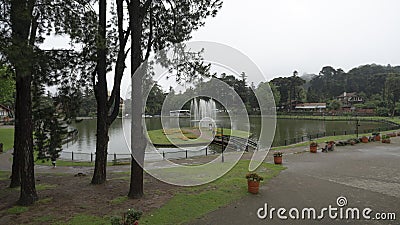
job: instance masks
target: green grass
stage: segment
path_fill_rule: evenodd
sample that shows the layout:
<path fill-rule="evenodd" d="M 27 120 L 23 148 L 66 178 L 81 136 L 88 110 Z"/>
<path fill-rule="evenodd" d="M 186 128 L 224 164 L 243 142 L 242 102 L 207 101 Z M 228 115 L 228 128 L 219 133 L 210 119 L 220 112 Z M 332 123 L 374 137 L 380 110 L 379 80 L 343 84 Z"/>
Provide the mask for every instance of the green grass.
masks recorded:
<path fill-rule="evenodd" d="M 36 202 L 36 204 L 46 204 L 52 201 L 53 199 L 54 198 L 51 197 L 47 198 L 41 199 Z"/>
<path fill-rule="evenodd" d="M 53 189 L 57 187 L 57 185 L 47 184 L 37 184 L 35 185 L 36 191 L 41 191 L 46 190 Z M 17 188 L 11 188 L 3 189 L 3 191 L 7 190 L 8 191 L 20 191 L 20 187 L 15 187 Z"/>
<path fill-rule="evenodd" d="M 56 162 L 56 166 L 59 167 L 59 166 L 64 167 L 93 167 L 95 166 L 95 162 L 89 162 L 75 161 L 61 160 L 57 160 Z M 51 160 L 38 160 L 37 157 L 38 154 L 35 150 L 34 155 L 35 161 L 35 165 L 50 166 L 52 166 L 52 164 Z M 124 165 L 124 163 L 118 163 L 116 164 L 112 162 L 108 162 L 106 166 Z"/>
<path fill-rule="evenodd" d="M 191 221 L 230 203 L 247 195 L 247 183 L 244 175 L 248 172 L 249 161 L 246 160 L 241 161 L 230 171 L 225 175 L 217 180 L 211 183 L 199 186 L 185 188 L 179 192 L 161 208 L 146 214 L 144 216 L 140 221 L 140 224 L 149 224 L 154 225 L 161 224 L 166 225 L 171 224 L 182 224 Z M 279 174 L 279 173 L 285 167 L 264 163 L 256 171 L 265 178 L 264 182 Z"/>
<path fill-rule="evenodd" d="M 57 160 L 56 163 L 56 167 L 61 166 L 80 167 L 94 167 L 95 163 L 93 162 L 79 162 L 71 161 Z M 46 161 L 38 160 L 34 162 L 37 165 L 52 166 L 51 161 Z M 108 165 L 112 165 L 111 163 Z"/>
<path fill-rule="evenodd" d="M 3 143 L 3 149 L 5 152 L 13 148 L 14 142 L 14 129 L 12 128 L 0 128 L 0 143 Z"/>
<path fill-rule="evenodd" d="M 169 138 L 176 144 L 197 144 L 206 143 L 210 142 L 208 140 L 198 139 L 191 139 L 186 136 L 188 136 L 192 137 L 191 134 L 186 133 L 184 134 L 179 132 L 179 134 L 177 131 L 175 132 L 168 133 L 168 137 L 164 133 L 162 129 L 158 130 L 156 130 L 148 131 L 148 135 L 150 139 L 154 145 L 171 145 L 171 141 L 167 138 Z"/>
<path fill-rule="evenodd" d="M 46 215 L 38 217 L 37 217 L 33 219 L 34 223 L 39 224 L 47 223 L 52 221 L 56 220 L 56 217 L 52 215 Z"/>
<path fill-rule="evenodd" d="M 57 187 L 57 185 L 47 184 L 36 184 L 36 189 L 37 191 L 41 191 L 51 189 L 53 189 Z"/>
<path fill-rule="evenodd" d="M 12 214 L 20 214 L 28 211 L 29 209 L 28 207 L 20 206 L 15 206 L 13 207 L 8 209 L 7 212 L 7 213 Z"/>
<path fill-rule="evenodd" d="M 4 180 L 8 180 L 10 175 L 10 172 L 6 171 L 0 171 L 0 181 Z"/>
<path fill-rule="evenodd" d="M 353 135 L 349 135 L 331 136 L 324 137 L 322 138 L 314 139 L 312 140 L 318 143 L 324 143 L 328 141 L 346 141 L 353 138 L 356 138 L 356 135 L 352 134 Z M 305 141 L 307 142 L 303 142 L 286 146 L 274 147 L 272 149 L 273 151 L 277 151 L 285 149 L 288 149 L 296 147 L 301 147 L 308 146 L 310 143 L 310 141 Z M 359 137 L 366 136 L 372 136 L 372 133 L 366 133 L 362 134 L 359 134 Z M 379 132 L 382 134 L 380 135 L 384 134 L 393 133 L 393 131 L 384 131 L 386 132 Z"/>
<path fill-rule="evenodd" d="M 183 128 L 181 132 L 179 129 L 174 129 L 168 130 L 166 135 L 163 129 L 158 130 L 154 130 L 148 131 L 148 135 L 153 144 L 162 146 L 171 145 L 171 141 L 175 144 L 181 145 L 188 144 L 198 144 L 209 143 L 209 140 L 203 139 L 194 139 L 198 136 L 197 135 L 192 133 L 188 133 L 189 128 Z M 224 129 L 223 132 L 224 135 L 234 136 L 239 137 L 246 138 L 250 135 L 249 133 L 245 131 L 226 129 Z M 209 135 L 210 137 L 212 136 L 211 131 Z M 172 139 L 170 141 L 168 138 Z"/>
<path fill-rule="evenodd" d="M 111 204 L 120 204 L 128 200 L 128 197 L 126 196 L 120 196 L 122 197 L 118 197 L 114 199 L 109 201 Z"/>
<path fill-rule="evenodd" d="M 103 218 L 96 216 L 83 214 L 80 214 L 76 215 L 66 223 L 62 222 L 55 223 L 55 224 L 60 225 L 85 225 L 89 224 L 94 225 L 109 225 L 110 223 L 110 218 L 108 217 L 103 217 Z"/>

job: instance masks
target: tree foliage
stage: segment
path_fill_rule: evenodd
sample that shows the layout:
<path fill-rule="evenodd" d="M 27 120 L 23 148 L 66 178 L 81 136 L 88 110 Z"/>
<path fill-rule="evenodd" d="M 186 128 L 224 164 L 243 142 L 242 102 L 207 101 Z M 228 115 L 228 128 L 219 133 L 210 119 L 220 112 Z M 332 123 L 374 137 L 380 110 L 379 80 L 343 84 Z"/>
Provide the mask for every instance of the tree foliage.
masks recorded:
<path fill-rule="evenodd" d="M 71 43 L 77 43 L 81 41 L 81 34 L 86 34 L 86 30 L 93 22 L 93 12 L 90 1 L 82 0 L 71 1 L 25 0 L 0 0 L 0 60 L 5 64 L 15 73 L 16 85 L 15 116 L 15 129 L 13 165 L 10 187 L 21 186 L 19 203 L 23 205 L 32 205 L 38 198 L 36 193 L 35 184 L 33 158 L 33 133 L 31 87 L 31 81 L 40 74 L 49 81 L 57 82 L 57 78 L 60 74 L 71 75 L 70 70 L 65 70 L 65 66 L 84 61 L 75 57 L 71 57 L 70 51 L 60 50 L 46 50 L 39 48 L 46 36 L 53 34 L 61 35 L 66 34 L 71 38 Z M 90 52 L 90 48 L 83 47 L 81 53 Z M 87 64 L 83 63 L 81 68 L 85 68 Z M 66 59 L 76 59 L 71 61 Z"/>
<path fill-rule="evenodd" d="M 0 64 L 0 104 L 4 105 L 10 108 L 14 108 L 15 90 L 15 78 L 13 72 L 6 66 L 1 66 Z"/>

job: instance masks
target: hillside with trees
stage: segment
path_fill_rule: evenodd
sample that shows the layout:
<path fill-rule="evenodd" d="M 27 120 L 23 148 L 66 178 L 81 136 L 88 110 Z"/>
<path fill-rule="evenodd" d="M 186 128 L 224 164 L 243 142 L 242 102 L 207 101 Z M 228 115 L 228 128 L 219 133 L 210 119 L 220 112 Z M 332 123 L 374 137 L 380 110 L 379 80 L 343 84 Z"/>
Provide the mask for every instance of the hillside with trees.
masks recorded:
<path fill-rule="evenodd" d="M 270 82 L 275 85 L 280 95 L 280 100 L 277 105 L 287 109 L 292 101 L 298 101 L 312 103 L 317 102 L 328 103 L 331 109 L 335 109 L 340 108 L 340 104 L 336 101 L 337 97 L 345 92 L 350 93 L 355 93 L 364 100 L 363 102 L 355 105 L 356 108 L 365 109 L 374 109 L 378 115 L 386 116 L 389 115 L 396 115 L 400 113 L 399 96 L 400 90 L 397 88 L 400 84 L 400 66 L 394 67 L 390 65 L 386 66 L 373 64 L 369 65 L 364 65 L 354 68 L 347 72 L 339 68 L 336 69 L 330 66 L 326 66 L 322 68 L 318 75 L 309 75 L 305 76 L 309 81 L 304 80 L 303 77 L 298 77 L 297 74 L 290 77 L 277 77 Z"/>

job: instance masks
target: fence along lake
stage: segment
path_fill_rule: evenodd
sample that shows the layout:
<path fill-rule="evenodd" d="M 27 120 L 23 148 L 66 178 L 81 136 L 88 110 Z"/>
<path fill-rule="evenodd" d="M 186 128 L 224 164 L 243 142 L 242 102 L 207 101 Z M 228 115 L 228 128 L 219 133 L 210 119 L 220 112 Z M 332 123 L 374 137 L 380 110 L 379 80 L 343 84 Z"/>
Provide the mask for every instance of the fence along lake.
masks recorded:
<path fill-rule="evenodd" d="M 276 128 L 273 146 L 281 146 L 303 141 L 309 140 L 310 134 L 312 139 L 326 135 L 335 135 L 354 134 L 356 129 L 356 121 L 334 121 L 314 120 L 292 119 L 277 119 Z M 69 143 L 64 145 L 61 155 L 61 159 L 74 160 L 80 160 L 89 161 L 94 159 L 96 144 L 96 119 L 91 119 L 76 123 L 70 125 L 78 129 L 79 133 L 75 142 Z M 114 157 L 121 158 L 130 158 L 130 151 L 124 134 L 123 123 L 125 128 L 130 126 L 130 119 L 117 119 L 110 128 L 109 133 L 109 146 L 108 150 L 109 156 L 109 160 L 113 160 Z M 364 121 L 359 122 L 359 133 L 368 132 L 380 128 L 385 129 L 391 125 L 382 122 Z M 255 139 L 259 136 L 261 128 L 261 117 L 257 116 L 249 116 L 251 138 Z M 155 130 L 162 129 L 161 118 L 145 118 L 147 130 Z M 226 128 L 230 128 L 231 122 L 228 117 L 218 118 L 218 124 Z M 179 118 L 180 127 L 189 127 L 191 123 L 190 118 Z M 241 124 L 232 120 L 233 128 L 240 130 Z M 178 149 L 168 148 L 160 151 L 173 153 Z M 184 153 L 176 154 L 175 158 L 185 157 Z M 176 120 L 177 118 L 170 118 L 170 120 Z M 204 152 L 198 154 L 206 154 Z"/>

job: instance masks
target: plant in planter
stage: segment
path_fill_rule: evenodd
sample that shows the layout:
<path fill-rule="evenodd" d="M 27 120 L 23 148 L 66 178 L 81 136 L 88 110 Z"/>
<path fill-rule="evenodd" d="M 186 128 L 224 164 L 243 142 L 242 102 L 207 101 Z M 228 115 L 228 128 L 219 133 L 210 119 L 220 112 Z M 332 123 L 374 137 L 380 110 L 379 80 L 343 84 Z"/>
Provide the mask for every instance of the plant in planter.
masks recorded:
<path fill-rule="evenodd" d="M 246 178 L 248 182 L 248 192 L 252 193 L 253 194 L 257 194 L 259 190 L 259 184 L 263 179 L 263 177 L 254 172 L 246 174 Z"/>
<path fill-rule="evenodd" d="M 283 153 L 281 152 L 274 152 L 273 157 L 274 155 L 274 163 L 277 164 L 282 164 L 282 159 Z"/>
<path fill-rule="evenodd" d="M 365 136 L 364 135 L 361 139 L 362 142 L 364 143 L 368 143 L 369 142 L 369 138 Z"/>
<path fill-rule="evenodd" d="M 129 209 L 123 216 L 122 218 L 118 217 L 112 217 L 111 220 L 111 225 L 139 225 L 139 220 L 144 212 L 132 209 Z"/>
<path fill-rule="evenodd" d="M 396 133 L 392 132 L 394 133 L 391 133 L 387 134 L 387 136 L 392 137 L 396 137 L 397 136 Z"/>
<path fill-rule="evenodd" d="M 388 135 L 383 135 L 382 138 L 382 143 L 385 143 L 390 144 L 391 143 L 390 136 Z"/>
<path fill-rule="evenodd" d="M 381 138 L 380 133 L 372 133 L 374 141 L 378 141 L 377 142 L 381 141 Z"/>
<path fill-rule="evenodd" d="M 360 140 L 358 139 L 349 139 L 347 142 L 348 144 L 353 145 L 360 143 Z"/>
<path fill-rule="evenodd" d="M 313 153 L 317 153 L 318 143 L 314 141 L 313 140 L 310 144 L 310 152 Z"/>
<path fill-rule="evenodd" d="M 322 152 L 334 151 L 335 143 L 336 145 L 335 141 L 327 141 L 326 144 L 325 148 L 322 148 Z"/>

